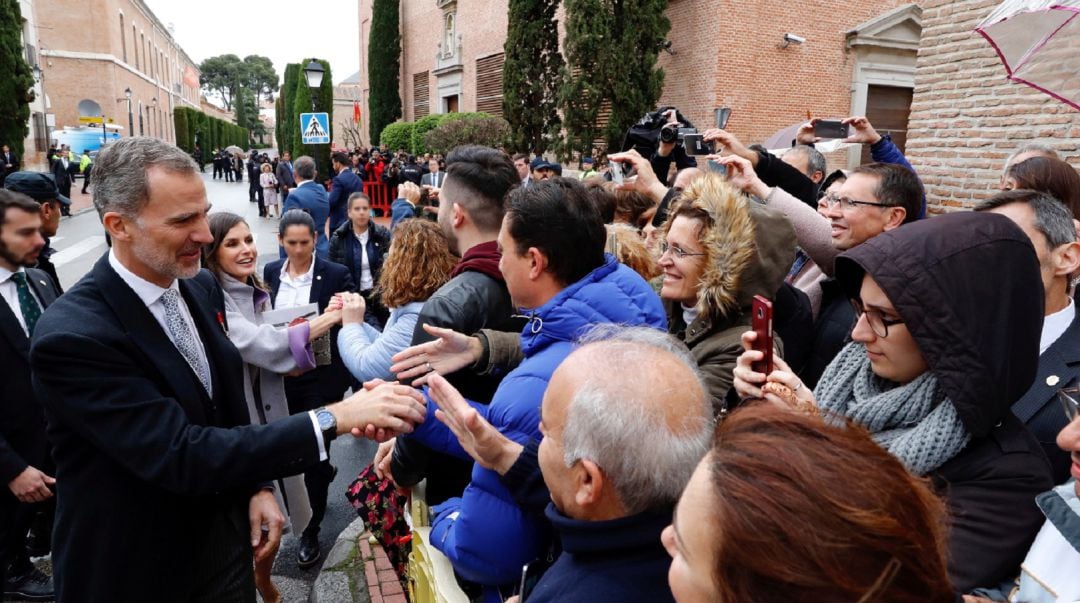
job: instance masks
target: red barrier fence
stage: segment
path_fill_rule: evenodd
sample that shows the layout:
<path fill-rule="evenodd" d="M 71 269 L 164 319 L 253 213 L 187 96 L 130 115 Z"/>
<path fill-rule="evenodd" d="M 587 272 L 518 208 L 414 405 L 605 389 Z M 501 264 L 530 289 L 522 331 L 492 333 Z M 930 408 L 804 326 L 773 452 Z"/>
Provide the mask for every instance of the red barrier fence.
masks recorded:
<path fill-rule="evenodd" d="M 369 198 L 372 209 L 377 210 L 374 215 L 380 215 L 386 217 L 390 216 L 390 209 L 391 205 L 394 200 L 394 188 L 385 183 L 379 182 L 363 182 L 363 188 L 364 192 Z"/>

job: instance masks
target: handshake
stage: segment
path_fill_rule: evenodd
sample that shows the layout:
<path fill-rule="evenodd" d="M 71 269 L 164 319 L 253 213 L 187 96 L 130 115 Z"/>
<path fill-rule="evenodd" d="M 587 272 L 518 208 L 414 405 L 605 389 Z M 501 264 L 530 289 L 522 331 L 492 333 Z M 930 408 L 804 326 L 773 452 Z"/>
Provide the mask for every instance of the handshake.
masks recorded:
<path fill-rule="evenodd" d="M 337 422 L 337 435 L 350 433 L 356 437 L 364 437 L 382 442 L 403 433 L 411 433 L 416 425 L 423 422 L 426 414 L 426 408 L 424 398 L 420 391 L 410 386 L 376 380 L 364 383 L 364 388 L 338 403 L 327 406 L 327 410 L 333 414 Z"/>

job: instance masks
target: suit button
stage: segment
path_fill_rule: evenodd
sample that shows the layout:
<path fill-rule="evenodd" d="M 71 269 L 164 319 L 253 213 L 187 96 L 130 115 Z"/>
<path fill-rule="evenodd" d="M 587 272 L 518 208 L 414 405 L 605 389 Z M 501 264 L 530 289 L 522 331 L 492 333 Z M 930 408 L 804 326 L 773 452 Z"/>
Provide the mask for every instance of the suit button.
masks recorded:
<path fill-rule="evenodd" d="M 270 409 L 271 411 L 271 405 L 265 405 L 265 410 L 269 411 Z"/>

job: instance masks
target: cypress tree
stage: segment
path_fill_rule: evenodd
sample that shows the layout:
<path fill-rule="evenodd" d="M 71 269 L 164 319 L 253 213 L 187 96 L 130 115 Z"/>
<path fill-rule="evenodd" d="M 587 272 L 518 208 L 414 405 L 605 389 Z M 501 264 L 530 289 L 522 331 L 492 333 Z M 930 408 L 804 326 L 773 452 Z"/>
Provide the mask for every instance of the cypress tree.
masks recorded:
<path fill-rule="evenodd" d="M 21 157 L 24 155 L 24 141 L 29 131 L 28 123 L 30 112 L 28 94 L 34 84 L 32 73 L 23 56 L 22 29 L 22 18 L 18 0 L 0 0 L 0 74 L 6 74 L 0 77 L 0 144 L 7 144 L 12 151 Z"/>
<path fill-rule="evenodd" d="M 174 125 L 176 144 L 178 147 L 189 153 L 192 151 L 190 134 L 188 130 L 188 113 L 186 107 L 177 107 L 174 111 Z"/>
<path fill-rule="evenodd" d="M 559 52 L 557 27 L 555 15 L 559 0 L 510 0 L 507 38 L 504 46 L 503 89 L 503 114 L 511 126 L 511 145 L 515 150 L 541 153 L 548 149 L 561 129 L 561 124 L 557 111 L 558 89 L 563 60 Z"/>
<path fill-rule="evenodd" d="M 282 152 L 293 152 L 293 133 L 298 127 L 297 115 L 293 114 L 293 109 L 300 65 L 296 63 L 289 63 L 286 67 L 283 78 L 280 97 L 282 101 L 282 112 L 279 118 L 281 125 L 281 134 L 279 142 Z"/>
<path fill-rule="evenodd" d="M 653 110 L 662 92 L 665 72 L 656 65 L 662 42 L 672 27 L 664 12 L 668 4 L 667 0 L 620 0 L 613 3 L 614 11 L 612 22 L 610 65 L 618 65 L 620 73 L 613 73 L 610 79 L 610 90 L 607 98 L 611 101 L 611 112 L 605 132 L 608 149 L 620 149 L 626 130 L 640 119 L 647 112 Z"/>
<path fill-rule="evenodd" d="M 299 123 L 299 114 L 312 112 L 312 91 L 308 88 L 306 79 L 302 70 L 297 70 L 294 99 L 292 113 L 295 117 L 296 125 L 292 132 L 293 148 L 292 152 L 294 159 L 299 155 L 310 155 L 316 160 L 321 177 L 328 175 L 330 170 L 330 144 L 308 145 L 302 145 L 302 130 L 305 124 Z M 317 111 L 332 114 L 333 108 L 333 89 L 331 68 L 326 60 L 315 59 L 322 63 L 324 74 L 320 87 L 315 94 Z M 331 140 L 333 135 L 333 124 L 329 123 Z M 313 59 L 305 59 L 302 64 L 306 65 Z"/>
<path fill-rule="evenodd" d="M 279 155 L 284 154 L 285 144 L 283 136 L 284 126 L 283 117 L 284 119 L 284 98 L 280 94 L 275 100 L 275 140 Z"/>
<path fill-rule="evenodd" d="M 380 136 L 385 126 L 398 120 L 402 115 L 402 101 L 400 95 L 400 68 L 401 46 L 399 16 L 399 0 L 374 0 L 372 7 L 371 33 L 369 37 L 368 59 L 369 105 L 369 133 L 373 145 L 378 145 Z"/>
<path fill-rule="evenodd" d="M 600 136 L 597 120 L 602 103 L 609 93 L 611 73 L 621 62 L 610 65 L 609 41 L 613 15 L 609 3 L 602 0 L 566 0 L 566 32 L 564 43 L 567 64 L 563 71 L 562 85 L 560 89 L 559 104 L 562 110 L 566 133 L 564 146 L 561 154 L 568 157 L 576 154 L 580 157 L 592 154 L 593 145 Z"/>

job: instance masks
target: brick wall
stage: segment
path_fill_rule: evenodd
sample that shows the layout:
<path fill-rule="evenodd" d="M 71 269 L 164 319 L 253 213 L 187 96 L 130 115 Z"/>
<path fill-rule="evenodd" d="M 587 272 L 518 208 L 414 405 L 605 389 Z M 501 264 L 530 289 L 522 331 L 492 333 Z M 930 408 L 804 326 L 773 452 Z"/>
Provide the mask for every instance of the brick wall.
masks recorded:
<path fill-rule="evenodd" d="M 805 119 L 808 109 L 816 116 L 840 117 L 849 115 L 852 95 L 851 86 L 854 55 L 845 49 L 845 32 L 872 18 L 909 2 L 905 0 L 824 0 L 813 3 L 792 3 L 775 0 L 753 3 L 717 2 L 713 0 L 671 0 L 667 12 L 673 27 L 668 35 L 674 54 L 660 53 L 659 63 L 667 72 L 660 103 L 676 105 L 701 129 L 714 125 L 714 109 L 723 105 L 734 109 L 730 129 L 748 143 L 761 141 L 779 129 Z M 506 34 L 508 0 L 493 0 L 487 3 L 457 3 L 457 32 L 462 35 L 464 69 L 460 110 L 473 111 L 476 106 L 476 59 L 501 51 Z M 437 45 L 441 38 L 441 11 L 432 0 L 402 0 L 402 91 L 405 119 L 413 119 L 413 74 L 434 70 Z M 366 52 L 372 0 L 359 0 L 362 57 Z M 779 48 L 784 32 L 793 32 L 808 39 L 805 44 Z M 431 112 L 439 111 L 436 76 L 430 76 Z M 366 71 L 362 69 L 363 86 L 366 90 Z M 560 37 L 563 11 L 559 7 Z"/>
<path fill-rule="evenodd" d="M 917 63 L 916 80 L 906 153 L 926 185 L 930 211 L 937 213 L 965 209 L 992 195 L 1007 156 L 1020 147 L 1033 142 L 1049 143 L 1075 166 L 1080 166 L 1080 112 L 1032 88 L 1007 80 L 1004 68 L 993 49 L 973 28 L 998 5 L 997 0 L 929 0 L 923 7 L 923 34 Z"/>

